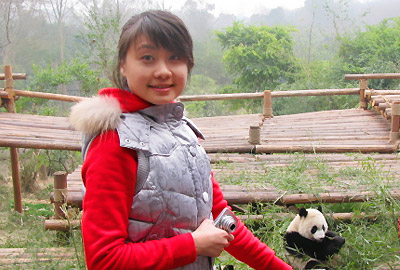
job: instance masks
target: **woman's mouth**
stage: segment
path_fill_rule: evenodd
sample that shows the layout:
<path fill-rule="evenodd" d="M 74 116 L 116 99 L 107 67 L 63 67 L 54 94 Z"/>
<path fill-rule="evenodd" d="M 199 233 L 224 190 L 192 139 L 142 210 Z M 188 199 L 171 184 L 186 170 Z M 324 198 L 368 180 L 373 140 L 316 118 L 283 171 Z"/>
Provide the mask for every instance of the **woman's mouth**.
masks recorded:
<path fill-rule="evenodd" d="M 154 91 L 159 92 L 166 92 L 170 90 L 173 85 L 171 84 L 167 84 L 169 85 L 150 85 L 150 89 L 151 87 Z"/>

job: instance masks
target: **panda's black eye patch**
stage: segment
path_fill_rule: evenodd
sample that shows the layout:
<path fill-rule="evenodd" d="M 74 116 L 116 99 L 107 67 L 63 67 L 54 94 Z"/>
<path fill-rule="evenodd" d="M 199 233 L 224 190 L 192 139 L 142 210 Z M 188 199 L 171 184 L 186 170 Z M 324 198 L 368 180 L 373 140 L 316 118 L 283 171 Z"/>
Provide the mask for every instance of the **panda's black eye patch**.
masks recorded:
<path fill-rule="evenodd" d="M 322 229 L 324 232 L 325 230 L 325 226 L 323 224 Z"/>
<path fill-rule="evenodd" d="M 312 234 L 316 233 L 317 229 L 317 226 L 313 226 L 311 230 L 311 232 Z"/>

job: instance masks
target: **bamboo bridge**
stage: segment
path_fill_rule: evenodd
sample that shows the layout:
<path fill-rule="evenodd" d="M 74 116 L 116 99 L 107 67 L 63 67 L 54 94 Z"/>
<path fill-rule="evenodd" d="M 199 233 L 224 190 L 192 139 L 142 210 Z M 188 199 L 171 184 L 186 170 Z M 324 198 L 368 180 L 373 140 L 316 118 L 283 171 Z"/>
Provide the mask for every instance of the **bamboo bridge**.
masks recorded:
<path fill-rule="evenodd" d="M 183 103 L 201 100 L 264 99 L 263 111 L 258 114 L 209 117 L 192 119 L 206 137 L 202 144 L 211 157 L 214 170 L 217 177 L 223 173 L 216 165 L 220 160 L 234 164 L 234 175 L 241 171 L 252 170 L 256 173 L 260 171 L 259 166 L 289 166 L 288 153 L 301 152 L 311 158 L 322 157 L 327 163 L 344 166 L 359 166 L 361 157 L 350 157 L 345 153 L 354 153 L 372 156 L 389 171 L 394 174 L 400 174 L 397 155 L 399 149 L 400 101 L 400 90 L 376 90 L 368 88 L 367 79 L 400 79 L 400 74 L 345 74 L 346 79 L 359 80 L 359 88 L 285 91 L 266 91 L 254 93 L 192 96 L 182 96 L 178 99 Z M 61 117 L 30 115 L 15 112 L 15 100 L 19 97 L 35 97 L 72 102 L 76 102 L 84 98 L 13 89 L 13 80 L 26 78 L 25 74 L 13 74 L 10 67 L 6 67 L 4 75 L 0 75 L 0 79 L 5 80 L 5 88 L 0 88 L 1 105 L 6 108 L 8 112 L 0 112 L 0 147 L 10 147 L 15 205 L 15 210 L 22 212 L 18 160 L 18 148 L 27 148 L 80 151 L 81 134 L 71 127 L 66 117 Z M 373 194 L 365 188 L 353 189 L 326 186 L 319 194 L 301 194 L 295 191 L 278 190 L 267 184 L 262 188 L 254 190 L 232 185 L 223 185 L 228 203 L 235 204 L 255 201 L 272 202 L 287 205 L 298 203 L 360 201 L 366 200 Z M 328 95 L 358 95 L 360 99 L 360 108 L 354 109 L 323 111 L 277 116 L 273 116 L 272 103 L 274 98 L 297 96 L 326 96 Z M 67 202 L 72 205 L 80 206 L 82 200 L 80 171 L 79 167 L 75 172 L 64 177 L 57 189 L 68 189 Z M 400 190 L 393 190 L 393 196 L 400 199 Z M 47 228 L 53 228 L 50 223 Z"/>

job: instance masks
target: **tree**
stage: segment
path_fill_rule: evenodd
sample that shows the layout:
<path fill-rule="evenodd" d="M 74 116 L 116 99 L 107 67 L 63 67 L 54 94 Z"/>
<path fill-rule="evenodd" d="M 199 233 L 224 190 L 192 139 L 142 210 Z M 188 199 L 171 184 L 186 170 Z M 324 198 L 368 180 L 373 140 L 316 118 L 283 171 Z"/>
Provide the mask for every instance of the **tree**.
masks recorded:
<path fill-rule="evenodd" d="M 342 43 L 340 47 L 338 55 L 341 61 L 341 68 L 342 74 L 351 73 L 395 73 L 400 72 L 400 17 L 387 19 L 376 25 L 366 26 L 366 31 L 359 31 L 353 36 L 348 36 L 342 39 Z M 370 86 L 374 88 L 381 88 L 392 89 L 398 85 L 397 80 L 382 80 L 378 81 L 371 81 Z"/>
<path fill-rule="evenodd" d="M 12 43 L 10 36 L 10 30 L 11 12 L 11 8 L 12 0 L 10 0 L 7 2 L 5 1 L 0 4 L 0 10 L 2 10 L 4 15 L 0 17 L 1 25 L 4 25 L 4 29 L 2 26 L 1 32 L 2 30 L 2 35 L 0 36 L 4 37 L 0 40 L 0 49 L 1 49 Z"/>
<path fill-rule="evenodd" d="M 122 14 L 120 4 L 118 0 L 114 4 L 114 1 L 106 1 L 100 1 L 100 6 L 98 5 L 98 1 L 81 1 L 85 3 L 84 14 L 85 18 L 83 23 L 86 29 L 80 33 L 80 37 L 81 39 L 89 49 L 83 56 L 85 58 L 89 61 L 93 68 L 101 70 L 102 76 L 112 80 L 112 72 L 117 53 L 117 45 L 120 31 Z"/>
<path fill-rule="evenodd" d="M 50 22 L 52 22 L 53 18 L 53 16 L 57 24 L 58 28 L 59 43 L 60 53 L 60 63 L 64 63 L 64 38 L 63 23 L 65 16 L 69 13 L 71 9 L 72 8 L 68 6 L 68 0 L 49 0 L 51 8 L 51 14 L 50 12 L 46 10 L 48 13 L 48 17 Z M 63 91 L 63 94 L 67 93 Z"/>
<path fill-rule="evenodd" d="M 270 27 L 266 26 L 257 26 L 251 25 L 247 26 L 240 22 L 235 22 L 232 27 L 226 28 L 225 31 L 217 31 L 216 34 L 220 43 L 225 50 L 223 60 L 228 71 L 232 72 L 236 77 L 233 83 L 242 88 L 240 91 L 250 92 L 276 88 L 280 83 L 293 81 L 295 75 L 298 69 L 298 64 L 293 52 L 293 42 L 290 33 L 295 30 L 289 27 L 279 26 Z"/>

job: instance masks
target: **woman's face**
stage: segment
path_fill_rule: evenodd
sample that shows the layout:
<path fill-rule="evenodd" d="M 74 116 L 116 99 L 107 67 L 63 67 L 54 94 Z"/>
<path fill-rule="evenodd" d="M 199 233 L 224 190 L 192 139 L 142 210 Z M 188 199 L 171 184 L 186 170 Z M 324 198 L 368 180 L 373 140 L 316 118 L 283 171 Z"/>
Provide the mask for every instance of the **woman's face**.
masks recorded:
<path fill-rule="evenodd" d="M 187 61 L 174 53 L 161 47 L 157 47 L 152 41 L 145 36 L 142 36 L 132 43 L 127 52 L 126 58 L 121 64 L 121 74 L 126 78 L 130 90 L 135 94 L 145 100 L 153 104 L 164 104 L 169 103 L 178 97 L 183 91 L 186 84 L 188 73 Z"/>

